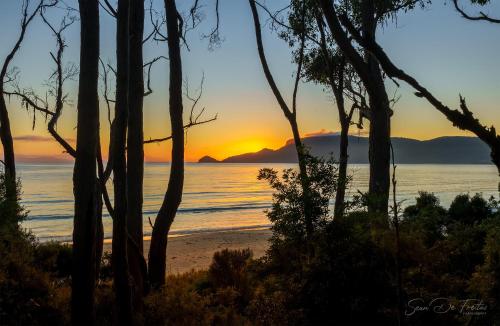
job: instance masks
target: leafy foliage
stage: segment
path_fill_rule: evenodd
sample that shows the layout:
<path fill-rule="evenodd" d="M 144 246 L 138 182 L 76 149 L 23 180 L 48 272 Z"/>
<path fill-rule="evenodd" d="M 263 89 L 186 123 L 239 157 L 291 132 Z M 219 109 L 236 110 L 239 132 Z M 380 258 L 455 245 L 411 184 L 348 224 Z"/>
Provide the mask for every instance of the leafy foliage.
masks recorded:
<path fill-rule="evenodd" d="M 280 177 L 277 171 L 265 168 L 260 171 L 258 177 L 259 180 L 266 180 L 274 190 L 272 208 L 266 212 L 269 219 L 273 224 L 272 228 L 273 232 L 273 245 L 278 245 L 282 241 L 287 241 L 301 243 L 305 242 L 306 230 L 306 222 L 304 218 L 304 201 L 299 172 L 293 169 L 285 169 Z M 336 190 L 337 180 L 337 167 L 332 159 L 328 160 L 315 158 L 311 156 L 307 156 L 306 160 L 307 172 L 307 176 L 310 183 L 310 199 L 314 229 L 320 228 L 330 219 L 329 210 L 329 204 Z"/>

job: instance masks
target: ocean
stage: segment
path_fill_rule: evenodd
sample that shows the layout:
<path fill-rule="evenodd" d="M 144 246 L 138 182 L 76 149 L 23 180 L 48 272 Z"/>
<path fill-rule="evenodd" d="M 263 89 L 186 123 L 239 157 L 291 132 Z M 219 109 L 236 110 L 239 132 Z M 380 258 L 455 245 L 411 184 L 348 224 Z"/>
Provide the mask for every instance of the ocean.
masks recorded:
<path fill-rule="evenodd" d="M 296 167 L 294 164 L 209 164 L 187 163 L 186 168 L 183 200 L 176 218 L 172 226 L 171 235 L 178 235 L 209 231 L 232 229 L 247 229 L 268 227 L 270 223 L 264 212 L 271 204 L 272 192 L 266 182 L 256 180 L 259 169 L 267 167 L 279 170 Z M 23 223 L 23 227 L 29 230 L 42 241 L 54 240 L 70 242 L 73 223 L 72 165 L 54 164 L 22 164 L 18 167 L 22 185 L 22 203 L 29 212 L 29 218 Z M 487 198 L 492 195 L 497 196 L 498 177 L 496 169 L 493 165 L 420 165 L 402 164 L 397 166 L 397 201 L 403 201 L 404 207 L 413 203 L 419 191 L 426 191 L 436 193 L 444 206 L 449 206 L 455 196 L 462 193 L 481 193 Z M 150 218 L 153 222 L 163 199 L 169 177 L 169 164 L 147 163 L 145 169 L 144 192 L 144 232 L 146 236 L 151 234 Z M 368 165 L 351 165 L 349 169 L 352 181 L 347 195 L 353 195 L 368 189 Z M 106 239 L 111 238 L 112 221 L 104 208 L 103 220 Z"/>

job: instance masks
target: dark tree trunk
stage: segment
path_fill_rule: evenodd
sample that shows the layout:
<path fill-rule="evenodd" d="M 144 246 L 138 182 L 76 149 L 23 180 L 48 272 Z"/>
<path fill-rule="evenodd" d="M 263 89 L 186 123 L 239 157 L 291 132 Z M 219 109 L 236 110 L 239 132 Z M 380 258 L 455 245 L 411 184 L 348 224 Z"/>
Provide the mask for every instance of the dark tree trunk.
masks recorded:
<path fill-rule="evenodd" d="M 98 197 L 98 204 L 96 224 L 96 259 L 95 257 L 96 265 L 96 280 L 99 280 L 100 274 L 101 264 L 103 253 L 103 249 L 104 233 L 102 219 L 103 206 L 102 193 L 99 186 L 98 192 L 99 190 Z"/>
<path fill-rule="evenodd" d="M 86 325 L 94 323 L 94 297 L 96 269 L 96 221 L 98 213 L 99 197 L 96 168 L 96 158 L 99 135 L 98 75 L 99 43 L 99 5 L 98 0 L 79 0 L 81 31 L 79 88 L 78 97 L 77 145 L 73 181 L 74 185 L 75 209 L 73 240 L 72 307 L 72 323 Z"/>
<path fill-rule="evenodd" d="M 375 56 L 386 74 L 392 78 L 397 78 L 404 81 L 414 88 L 417 96 L 424 98 L 450 121 L 455 126 L 463 130 L 467 130 L 473 133 L 490 147 L 492 162 L 496 165 L 500 176 L 500 135 L 498 135 L 494 126 L 488 127 L 482 124 L 473 114 L 469 109 L 464 98 L 460 95 L 460 110 L 450 108 L 437 99 L 432 93 L 419 83 L 416 79 L 409 75 L 403 70 L 394 65 L 383 49 L 376 43 L 374 39 L 364 38 L 348 19 L 347 17 L 341 17 L 342 22 L 354 39 L 367 50 Z M 328 0 L 319 0 L 326 17 L 331 23 L 331 28 L 335 29 L 341 40 L 345 44 L 349 42 L 346 36 L 341 37 L 340 29 L 340 23 L 333 7 L 328 7 Z M 352 49 L 350 51 L 352 55 Z"/>
<path fill-rule="evenodd" d="M 41 1 L 32 13 L 28 15 L 29 3 L 22 3 L 23 9 L 21 23 L 21 29 L 20 34 L 14 46 L 7 55 L 3 63 L 0 73 L 0 141 L 3 147 L 4 157 L 3 162 L 6 181 L 6 197 L 12 200 L 17 200 L 15 154 L 9 117 L 5 100 L 4 88 L 9 67 L 12 61 L 19 50 L 26 34 L 27 28 L 44 4 Z"/>
<path fill-rule="evenodd" d="M 143 217 L 142 213 L 143 203 L 144 150 L 143 123 L 143 99 L 144 89 L 143 66 L 143 42 L 144 20 L 144 0 L 131 0 L 130 4 L 129 25 L 130 58 L 129 67 L 129 108 L 127 150 L 127 210 L 128 214 L 127 223 L 130 238 L 137 246 L 136 250 L 132 250 L 133 243 L 129 246 L 128 257 L 130 272 L 133 282 L 133 302 L 134 310 L 141 314 L 143 310 L 142 298 L 146 291 L 147 287 L 144 283 L 147 279 L 146 271 L 143 267 Z"/>
<path fill-rule="evenodd" d="M 117 29 L 116 38 L 117 42 L 116 97 L 114 126 L 111 137 L 113 156 L 114 211 L 113 224 L 112 259 L 114 286 L 116 301 L 116 309 L 115 322 L 120 325 L 131 323 L 132 319 L 132 303 L 127 251 L 127 168 L 125 148 L 126 144 L 128 109 L 129 61 L 128 23 L 129 13 L 129 0 L 119 0 L 117 14 Z"/>
<path fill-rule="evenodd" d="M 16 188 L 16 174 L 15 155 L 9 117 L 3 92 L 3 78 L 0 87 L 0 140 L 3 146 L 5 181 L 6 179 L 6 194 L 7 198 L 14 199 L 14 201 L 17 197 Z"/>
<path fill-rule="evenodd" d="M 334 211 L 334 217 L 342 217 L 344 213 L 345 209 L 345 195 L 347 183 L 347 177 L 348 155 L 348 144 L 349 120 L 346 124 L 346 119 L 341 119 L 340 147 L 339 152 L 339 162 L 338 179 L 335 202 Z"/>
<path fill-rule="evenodd" d="M 372 89 L 369 95 L 369 104 L 371 112 L 370 120 L 369 147 L 370 178 L 369 182 L 368 207 L 369 211 L 386 215 L 388 214 L 388 206 L 390 183 L 390 112 L 389 101 L 385 87 L 381 70 L 378 62 L 374 56 L 369 52 L 365 50 L 365 60 L 368 66 L 369 73 L 372 81 Z M 370 0 L 365 0 L 362 4 L 362 32 L 364 37 L 374 41 L 377 27 L 377 21 L 375 17 L 375 11 L 374 2 Z"/>
<path fill-rule="evenodd" d="M 337 44 L 351 64 L 362 81 L 369 96 L 369 105 L 371 110 L 369 150 L 370 170 L 369 195 L 369 211 L 388 215 L 388 209 L 390 170 L 390 116 L 389 103 L 382 76 L 378 63 L 371 55 L 367 54 L 364 60 L 353 46 L 347 34 L 341 26 L 333 3 L 328 0 L 317 0 L 320 5 L 329 28 Z M 375 39 L 376 22 L 373 12 L 373 2 L 367 0 L 362 2 L 363 8 L 363 30 L 364 36 L 373 40 Z"/>
<path fill-rule="evenodd" d="M 341 60 L 336 64 L 331 60 L 327 45 L 326 34 L 324 28 L 324 24 L 321 15 L 317 12 L 316 20 L 320 34 L 320 47 L 322 51 L 325 63 L 328 70 L 328 79 L 332 92 L 334 95 L 339 115 L 339 119 L 341 127 L 339 153 L 339 166 L 338 177 L 334 210 L 334 217 L 342 217 L 345 210 L 345 195 L 347 184 L 348 147 L 349 138 L 348 137 L 350 125 L 352 117 L 352 111 L 348 114 L 346 114 L 344 96 L 344 80 L 346 68 L 346 63 L 345 56 L 342 55 Z"/>
<path fill-rule="evenodd" d="M 170 115 L 172 134 L 172 155 L 170 177 L 167 190 L 161 207 L 158 213 L 153 229 L 149 254 L 149 278 L 152 286 L 157 287 L 164 285 L 166 273 L 166 253 L 168 237 L 168 233 L 182 199 L 182 195 L 184 179 L 184 140 L 183 117 L 182 88 L 182 67 L 180 43 L 180 35 L 177 10 L 175 0 L 165 0 L 170 73 L 169 98 Z"/>
<path fill-rule="evenodd" d="M 305 224 L 306 232 L 306 236 L 309 237 L 313 234 L 314 230 L 312 215 L 309 179 L 307 173 L 306 150 L 301 139 L 295 116 L 294 118 L 289 118 L 288 120 L 291 127 L 295 146 L 298 158 L 299 170 L 301 185 L 303 191 L 304 211 Z"/>

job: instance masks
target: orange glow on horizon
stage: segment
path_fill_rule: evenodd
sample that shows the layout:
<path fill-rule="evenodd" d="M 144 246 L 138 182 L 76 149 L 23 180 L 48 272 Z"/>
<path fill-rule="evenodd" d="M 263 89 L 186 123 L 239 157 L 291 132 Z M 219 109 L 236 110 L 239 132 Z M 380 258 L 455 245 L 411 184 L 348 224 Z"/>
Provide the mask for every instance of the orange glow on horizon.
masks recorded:
<path fill-rule="evenodd" d="M 281 137 L 277 136 L 261 137 L 243 137 L 239 139 L 219 139 L 213 141 L 205 138 L 203 134 L 196 137 L 191 137 L 186 144 L 185 158 L 186 162 L 196 162 L 202 157 L 206 155 L 210 156 L 218 160 L 222 160 L 228 157 L 248 153 L 257 152 L 265 148 L 267 148 L 275 150 L 283 146 L 290 137 L 285 136 Z M 73 160 L 69 155 L 65 153 L 58 143 L 51 139 L 34 141 L 32 140 L 14 139 L 16 154 L 16 159 L 20 162 L 43 162 L 47 163 L 54 162 L 72 162 Z M 398 128 L 394 128 L 392 137 L 405 137 L 423 140 L 431 139 L 445 135 L 450 136 L 474 136 L 469 133 L 452 128 L 445 131 L 441 130 L 437 130 L 433 133 L 420 133 L 416 132 L 409 134 Z M 145 146 L 145 162 L 169 162 L 171 158 L 171 142 L 159 144 L 149 144 Z M 108 140 L 103 138 L 103 159 L 107 160 L 107 152 Z M 0 145 L 0 155 L 3 156 L 2 149 Z M 359 134 L 353 133 L 356 137 Z M 361 133 L 360 136 L 366 136 Z"/>

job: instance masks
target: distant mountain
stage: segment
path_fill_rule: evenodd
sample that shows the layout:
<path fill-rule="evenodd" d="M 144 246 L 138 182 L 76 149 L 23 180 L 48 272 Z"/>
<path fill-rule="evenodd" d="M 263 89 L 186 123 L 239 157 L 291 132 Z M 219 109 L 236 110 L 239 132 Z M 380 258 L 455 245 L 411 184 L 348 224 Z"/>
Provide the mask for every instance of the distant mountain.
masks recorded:
<path fill-rule="evenodd" d="M 219 163 L 221 162 L 212 157 L 207 155 L 208 156 L 203 156 L 203 157 L 199 159 L 198 163 Z"/>
<path fill-rule="evenodd" d="M 392 138 L 392 143 L 394 150 L 396 163 L 407 164 L 491 164 L 489 147 L 476 137 L 467 137 L 449 136 L 423 141 L 413 139 L 396 137 Z M 221 161 L 205 156 L 199 162 L 206 162 L 211 158 L 212 162 L 231 163 L 297 163 L 297 158 L 293 141 L 287 141 L 286 145 L 276 150 L 264 149 L 255 153 L 248 153 L 229 157 Z M 331 154 L 337 158 L 340 136 L 335 135 L 304 138 L 304 143 L 311 151 L 314 156 L 327 157 Z M 368 137 L 349 136 L 349 162 L 356 164 L 368 163 Z"/>

